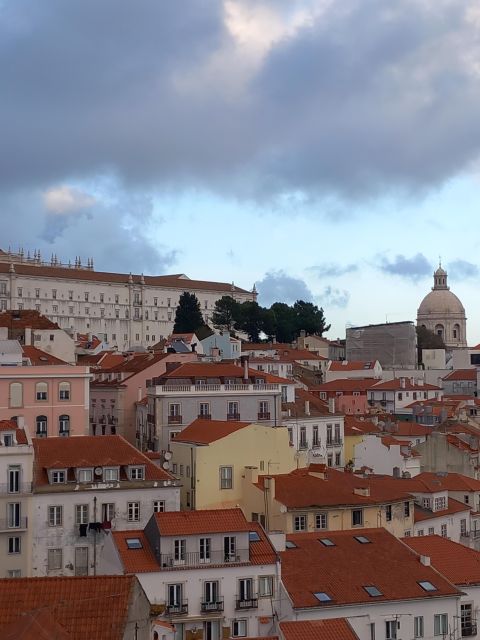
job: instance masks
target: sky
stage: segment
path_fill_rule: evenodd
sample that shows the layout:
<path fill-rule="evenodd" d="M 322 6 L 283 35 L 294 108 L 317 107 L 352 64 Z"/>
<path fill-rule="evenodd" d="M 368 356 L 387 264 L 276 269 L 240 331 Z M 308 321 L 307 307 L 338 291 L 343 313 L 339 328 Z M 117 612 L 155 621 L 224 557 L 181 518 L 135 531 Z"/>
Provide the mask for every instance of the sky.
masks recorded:
<path fill-rule="evenodd" d="M 440 258 L 449 275 L 449 284 L 466 307 L 469 343 L 480 343 L 479 238 L 475 231 L 480 188 L 480 4 L 471 0 L 263 0 L 135 0 L 0 0 L 0 247 L 40 249 L 43 257 L 57 256 L 64 260 L 93 257 L 96 269 L 153 274 L 185 272 L 190 278 L 232 282 L 247 289 L 258 288 L 260 304 L 308 299 L 324 308 L 332 338 L 343 337 L 346 326 L 415 319 L 417 306 L 433 284 L 432 274 Z"/>

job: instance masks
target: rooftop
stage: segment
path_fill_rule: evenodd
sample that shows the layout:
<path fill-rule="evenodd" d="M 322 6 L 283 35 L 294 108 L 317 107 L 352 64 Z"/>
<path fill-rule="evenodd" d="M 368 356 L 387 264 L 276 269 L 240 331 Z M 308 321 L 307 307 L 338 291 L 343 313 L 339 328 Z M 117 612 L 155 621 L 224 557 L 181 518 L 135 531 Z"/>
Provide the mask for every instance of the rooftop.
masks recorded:
<path fill-rule="evenodd" d="M 355 633 L 347 620 L 342 618 L 333 618 L 322 620 L 296 621 L 280 622 L 280 628 L 285 640 L 358 640 L 357 634 Z"/>
<path fill-rule="evenodd" d="M 0 327 L 7 327 L 15 336 L 19 331 L 24 332 L 25 328 L 30 328 L 36 330 L 59 330 L 60 328 L 57 323 L 56 324 L 36 310 L 4 310 L 0 312 Z"/>
<path fill-rule="evenodd" d="M 211 363 L 189 362 L 180 365 L 174 369 L 163 374 L 160 379 L 170 380 L 171 379 L 188 379 L 192 380 L 199 379 L 243 379 L 244 375 L 244 368 L 235 364 L 221 363 Z M 263 380 L 268 383 L 285 384 L 292 384 L 291 381 L 271 374 L 253 369 L 248 369 L 248 374 L 249 380 Z"/>
<path fill-rule="evenodd" d="M 341 361 L 331 361 L 329 368 L 329 372 L 356 371 L 362 371 L 373 370 L 376 364 L 379 364 L 377 360 L 373 361 L 352 361 L 345 360 Z"/>
<path fill-rule="evenodd" d="M 441 387 L 424 382 L 420 382 L 416 380 L 412 383 L 412 379 L 404 377 L 406 378 L 396 378 L 391 380 L 376 382 L 375 386 L 372 389 L 372 391 L 378 390 L 382 390 L 403 391 L 401 390 L 409 391 L 413 390 L 416 391 L 441 390 Z"/>
<path fill-rule="evenodd" d="M 23 356 L 24 360 L 26 357 L 30 362 L 31 367 L 32 366 L 65 365 L 69 364 L 68 363 L 48 353 L 33 346 L 27 345 L 22 345 Z"/>
<path fill-rule="evenodd" d="M 346 393 L 357 391 L 364 392 L 374 386 L 379 381 L 373 378 L 358 378 L 354 379 L 344 378 L 333 380 L 310 388 L 312 391 L 319 392 L 340 391 Z"/>
<path fill-rule="evenodd" d="M 477 377 L 477 368 L 472 368 L 470 369 L 460 369 L 454 370 L 442 378 L 445 381 L 465 381 L 463 380 L 471 381 L 475 381 L 476 383 Z"/>
<path fill-rule="evenodd" d="M 448 498 L 447 504 L 447 508 L 441 510 L 433 511 L 422 507 L 416 504 L 414 510 L 414 521 L 417 522 L 439 518 L 457 513 L 466 512 L 470 511 L 471 507 L 452 498 Z"/>
<path fill-rule="evenodd" d="M 195 420 L 175 437 L 175 442 L 189 443 L 193 444 L 206 445 L 210 444 L 248 426 L 253 423 L 248 422 L 226 421 L 219 421 L 203 419 L 200 418 Z"/>

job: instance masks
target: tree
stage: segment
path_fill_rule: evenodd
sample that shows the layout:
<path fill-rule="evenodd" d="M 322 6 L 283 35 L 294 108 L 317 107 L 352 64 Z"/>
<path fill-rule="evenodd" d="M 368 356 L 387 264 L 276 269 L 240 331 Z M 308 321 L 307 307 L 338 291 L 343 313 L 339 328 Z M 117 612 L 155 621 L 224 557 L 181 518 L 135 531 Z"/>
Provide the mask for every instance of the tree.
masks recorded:
<path fill-rule="evenodd" d="M 259 342 L 260 333 L 263 329 L 264 312 L 263 308 L 259 306 L 257 302 L 247 301 L 239 305 L 239 317 L 236 326 L 237 329 L 246 332 L 251 342 Z"/>
<path fill-rule="evenodd" d="M 281 343 L 289 343 L 293 342 L 296 336 L 296 329 L 295 314 L 293 308 L 285 303 L 277 302 L 271 305 L 270 310 L 275 314 L 275 336 L 277 341 Z"/>
<path fill-rule="evenodd" d="M 179 299 L 179 304 L 176 311 L 173 333 L 190 333 L 201 327 L 205 324 L 201 311 L 200 303 L 194 293 L 184 292 Z"/>
<path fill-rule="evenodd" d="M 212 317 L 212 323 L 216 328 L 231 331 L 233 331 L 240 315 L 240 307 L 241 305 L 230 296 L 224 296 L 216 301 Z"/>
<path fill-rule="evenodd" d="M 326 323 L 323 308 L 319 308 L 312 303 L 299 300 L 294 304 L 293 309 L 295 316 L 295 325 L 297 336 L 301 330 L 305 330 L 307 334 L 313 335 L 317 335 L 321 337 L 323 333 L 329 330 L 331 325 L 326 325 Z"/>
<path fill-rule="evenodd" d="M 274 337 L 276 337 L 277 329 L 277 322 L 275 314 L 272 309 L 261 308 L 262 312 L 261 324 L 262 328 L 262 332 L 267 336 L 268 340 L 273 340 Z"/>

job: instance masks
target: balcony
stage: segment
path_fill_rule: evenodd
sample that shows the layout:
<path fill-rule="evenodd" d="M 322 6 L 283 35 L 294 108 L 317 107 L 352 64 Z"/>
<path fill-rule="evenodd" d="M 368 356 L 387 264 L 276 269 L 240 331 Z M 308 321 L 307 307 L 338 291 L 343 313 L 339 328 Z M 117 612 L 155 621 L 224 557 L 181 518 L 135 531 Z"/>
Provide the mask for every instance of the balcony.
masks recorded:
<path fill-rule="evenodd" d="M 343 439 L 339 438 L 340 439 L 328 440 L 328 438 L 326 444 L 327 448 L 331 448 L 338 447 L 342 446 L 343 442 Z"/>
<path fill-rule="evenodd" d="M 300 450 L 304 450 L 308 449 L 308 442 L 306 441 L 300 441 L 299 448 Z"/>
<path fill-rule="evenodd" d="M 16 521 L 11 521 L 7 519 L 0 519 L 0 532 L 9 532 L 23 530 L 27 529 L 28 522 L 27 517 L 22 517 L 15 520 Z M 12 522 L 16 523 L 12 526 Z"/>
<path fill-rule="evenodd" d="M 198 419 L 211 420 L 211 414 L 198 414 Z"/>
<path fill-rule="evenodd" d="M 461 636 L 464 637 L 471 637 L 477 635 L 477 623 L 473 621 L 467 623 L 467 622 L 463 623 L 462 621 L 461 632 Z"/>
<path fill-rule="evenodd" d="M 174 424 L 179 425 L 177 424 L 182 424 L 182 416 L 178 415 L 169 415 L 168 418 L 168 424 Z"/>
<path fill-rule="evenodd" d="M 184 599 L 181 603 L 167 604 L 165 610 L 167 615 L 171 616 L 180 615 L 186 615 L 188 612 L 188 601 Z"/>
<path fill-rule="evenodd" d="M 239 610 L 254 609 L 258 608 L 258 600 L 259 599 L 251 597 L 253 598 L 248 598 L 236 599 L 236 610 Z"/>
<path fill-rule="evenodd" d="M 224 604 L 223 597 L 219 597 L 214 601 L 201 601 L 201 612 L 203 613 L 218 612 L 222 612 L 224 609 Z"/>
<path fill-rule="evenodd" d="M 266 420 L 270 420 L 270 412 L 259 412 L 257 415 L 257 419 L 260 421 Z"/>
<path fill-rule="evenodd" d="M 208 556 L 202 555 L 198 552 L 188 552 L 184 554 L 182 558 L 175 557 L 175 554 L 160 554 L 159 561 L 162 570 L 178 569 L 180 567 L 200 567 L 204 566 L 208 567 L 213 565 L 236 564 L 249 562 L 249 549 L 237 550 L 235 554 L 225 554 L 223 550 L 211 551 Z"/>
<path fill-rule="evenodd" d="M 227 421 L 240 421 L 240 413 L 228 413 L 226 417 L 227 417 Z"/>
<path fill-rule="evenodd" d="M 21 494 L 28 494 L 32 492 L 32 483 L 22 482 L 17 485 L 17 491 L 12 491 L 11 485 L 7 483 L 0 483 L 0 494 L 4 495 L 7 494 L 10 496 L 13 496 Z"/>
<path fill-rule="evenodd" d="M 181 384 L 175 384 L 157 385 L 155 381 L 159 379 L 152 379 L 147 386 L 149 387 L 156 386 L 156 393 L 159 395 L 198 394 L 217 393 L 225 394 L 240 393 L 265 393 L 280 392 L 280 385 L 275 383 L 255 384 L 199 384 L 195 385 Z"/>

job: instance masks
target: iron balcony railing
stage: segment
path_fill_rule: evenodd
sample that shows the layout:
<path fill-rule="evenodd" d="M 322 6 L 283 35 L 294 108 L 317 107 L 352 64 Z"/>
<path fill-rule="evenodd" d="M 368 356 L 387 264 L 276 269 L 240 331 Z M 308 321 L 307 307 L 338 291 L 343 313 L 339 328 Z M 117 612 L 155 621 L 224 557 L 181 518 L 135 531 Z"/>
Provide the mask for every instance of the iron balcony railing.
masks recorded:
<path fill-rule="evenodd" d="M 253 609 L 258 608 L 258 598 L 254 597 L 246 598 L 239 598 L 237 595 L 236 602 L 236 609 L 238 610 Z"/>
<path fill-rule="evenodd" d="M 461 629 L 461 633 L 462 637 L 469 637 L 477 635 L 477 623 L 473 621 L 470 622 L 462 623 Z"/>
<path fill-rule="evenodd" d="M 0 483 L 0 494 L 7 494 L 11 495 L 28 493 L 32 492 L 32 482 L 21 482 L 16 485 L 12 485 L 11 483 Z"/>
<path fill-rule="evenodd" d="M 223 597 L 218 597 L 214 600 L 201 600 L 201 612 L 203 613 L 216 612 L 220 612 L 224 610 L 224 601 Z"/>
<path fill-rule="evenodd" d="M 180 557 L 173 554 L 160 554 L 159 559 L 160 565 L 163 570 L 174 569 L 181 567 L 198 567 L 211 565 L 244 563 L 249 561 L 249 549 L 238 549 L 234 554 L 227 554 L 223 551 L 211 551 L 207 554 L 202 554 L 199 552 L 187 552 Z"/>
<path fill-rule="evenodd" d="M 185 600 L 180 601 L 182 602 L 169 604 L 167 602 L 166 609 L 166 613 L 171 616 L 176 615 L 184 615 L 188 613 L 188 602 L 189 601 Z"/>
<path fill-rule="evenodd" d="M 335 439 L 329 440 L 327 438 L 326 444 L 327 448 L 336 447 L 341 446 L 343 443 L 343 439 L 341 438 L 337 438 L 339 439 Z"/>

